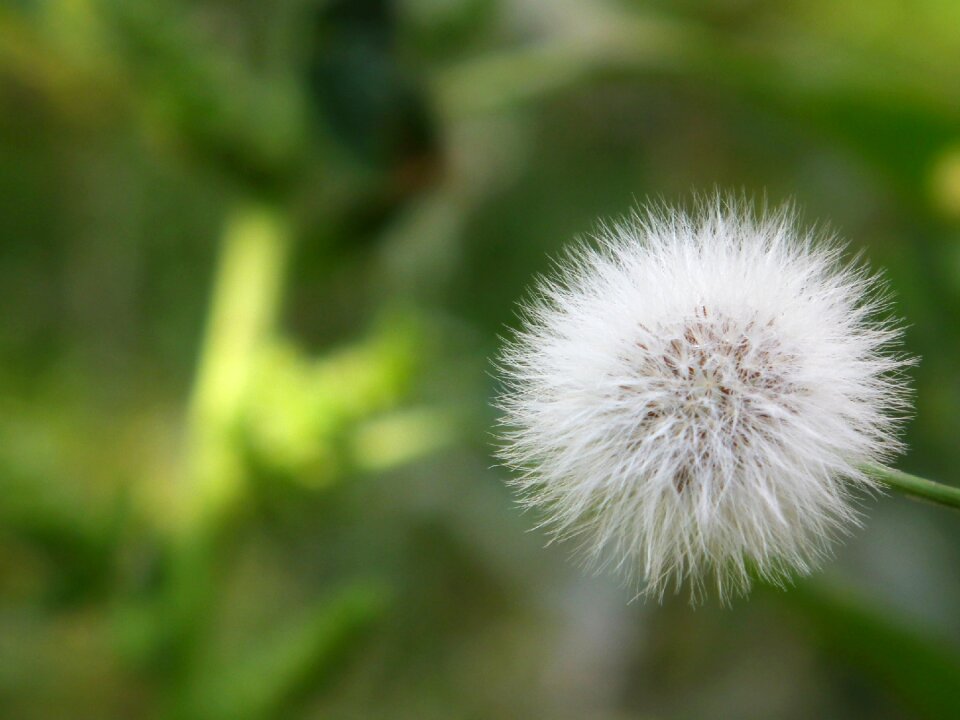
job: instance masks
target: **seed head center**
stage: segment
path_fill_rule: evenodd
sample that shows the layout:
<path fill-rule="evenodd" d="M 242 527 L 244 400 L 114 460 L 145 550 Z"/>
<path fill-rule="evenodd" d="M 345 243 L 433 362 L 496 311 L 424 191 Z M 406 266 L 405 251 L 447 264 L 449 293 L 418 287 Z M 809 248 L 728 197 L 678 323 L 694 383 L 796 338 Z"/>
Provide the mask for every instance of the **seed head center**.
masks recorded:
<path fill-rule="evenodd" d="M 651 442 L 666 436 L 683 438 L 687 452 L 674 458 L 674 487 L 682 493 L 694 477 L 707 473 L 718 477 L 736 465 L 758 430 L 773 421 L 769 409 L 772 402 L 789 413 L 795 388 L 785 378 L 794 358 L 784 351 L 772 330 L 773 320 L 763 325 L 755 319 L 743 324 L 701 305 L 690 318 L 674 329 L 662 328 L 655 334 L 667 339 L 658 343 L 637 343 L 641 352 L 638 373 L 646 388 L 655 387 L 660 391 L 644 393 L 644 409 L 637 424 L 631 446 L 639 450 L 645 439 Z"/>

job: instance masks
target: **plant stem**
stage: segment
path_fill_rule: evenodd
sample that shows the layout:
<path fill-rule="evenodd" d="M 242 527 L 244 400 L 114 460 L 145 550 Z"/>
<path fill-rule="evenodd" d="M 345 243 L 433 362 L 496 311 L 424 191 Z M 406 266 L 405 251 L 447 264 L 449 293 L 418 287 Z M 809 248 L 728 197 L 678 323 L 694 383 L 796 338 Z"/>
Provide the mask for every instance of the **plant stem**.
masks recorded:
<path fill-rule="evenodd" d="M 211 520 L 228 507 L 238 494 L 243 481 L 241 463 L 236 446 L 236 432 L 257 353 L 272 334 L 279 303 L 290 240 L 287 222 L 279 210 L 267 204 L 249 201 L 238 206 L 226 223 L 214 283 L 210 312 L 190 407 L 190 450 L 187 525 Z"/>
<path fill-rule="evenodd" d="M 954 508 L 960 510 L 960 488 L 939 483 L 894 469 L 877 465 L 868 465 L 862 469 L 871 477 L 886 486 L 911 497 L 920 499 Z"/>
<path fill-rule="evenodd" d="M 169 661 L 175 704 L 180 694 L 192 691 L 186 680 L 196 673 L 202 647 L 207 643 L 223 571 L 222 552 L 232 510 L 242 498 L 247 479 L 238 435 L 251 378 L 256 368 L 257 356 L 272 337 L 282 295 L 286 263 L 291 245 L 291 227 L 282 209 L 267 201 L 250 198 L 238 201 L 225 220 L 211 290 L 210 306 L 188 409 L 185 456 L 170 524 L 168 572 L 161 602 L 157 604 L 157 653 Z"/>

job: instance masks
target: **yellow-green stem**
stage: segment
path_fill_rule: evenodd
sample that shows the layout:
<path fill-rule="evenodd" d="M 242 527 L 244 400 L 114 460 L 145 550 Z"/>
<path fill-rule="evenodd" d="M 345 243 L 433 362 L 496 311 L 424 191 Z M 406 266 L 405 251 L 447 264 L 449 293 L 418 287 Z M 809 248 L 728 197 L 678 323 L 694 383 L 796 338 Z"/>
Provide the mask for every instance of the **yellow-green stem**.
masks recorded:
<path fill-rule="evenodd" d="M 243 484 L 242 462 L 238 452 L 236 435 L 257 353 L 272 334 L 279 306 L 285 268 L 290 245 L 290 231 L 285 218 L 277 208 L 261 203 L 247 201 L 236 207 L 226 223 L 213 285 L 211 304 L 189 411 L 189 455 L 182 518 L 189 527 L 221 512 L 236 498 Z"/>

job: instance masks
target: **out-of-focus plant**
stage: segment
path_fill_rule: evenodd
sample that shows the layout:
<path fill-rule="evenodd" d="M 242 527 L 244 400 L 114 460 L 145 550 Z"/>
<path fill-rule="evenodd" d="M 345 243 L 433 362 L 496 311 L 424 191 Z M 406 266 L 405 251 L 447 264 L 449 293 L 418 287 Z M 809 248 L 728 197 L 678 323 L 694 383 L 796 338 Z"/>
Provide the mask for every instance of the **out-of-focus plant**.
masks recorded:
<path fill-rule="evenodd" d="M 4 686 L 48 693 L 65 684 L 36 678 L 43 637 L 73 667 L 98 708 L 104 687 L 120 697 L 103 715 L 129 716 L 146 707 L 178 718 L 291 717 L 333 682 L 392 610 L 393 588 L 379 576 L 290 577 L 274 557 L 248 559 L 265 490 L 282 489 L 321 506 L 361 473 L 386 471 L 435 451 L 457 436 L 457 412 L 410 398 L 430 367 L 423 351 L 430 323 L 416 312 L 374 307 L 375 323 L 352 323 L 316 352 L 284 323 L 284 297 L 301 253 L 341 262 L 402 236 L 379 261 L 391 269 L 383 279 L 420 297 L 438 293 L 470 249 L 449 241 L 513 183 L 537 147 L 526 131 L 537 112 L 612 81 L 670 81 L 719 89 L 838 142 L 894 186 L 901 202 L 920 208 L 933 196 L 945 213 L 956 204 L 951 161 L 958 116 L 946 33 L 908 58 L 896 46 L 904 32 L 870 34 L 876 7 L 817 24 L 831 4 L 790 6 L 791 22 L 782 22 L 755 4 L 680 10 L 629 3 L 337 0 L 242 3 L 140 2 L 136 0 L 15 0 L 0 7 L 0 70 L 25 97 L 38 99 L 65 128 L 137 136 L 160 159 L 175 158 L 218 204 L 223 228 L 195 237 L 217 255 L 193 390 L 175 421 L 147 399 L 134 410 L 91 412 L 68 372 L 41 392 L 0 400 L 0 515 L 8 559 L 43 557 L 10 581 L 12 593 L 41 593 L 43 609 L 7 625 L 30 652 L 0 665 Z M 949 714 L 956 659 L 923 636 L 906 635 L 880 614 L 847 614 L 837 598 L 803 604 L 794 593 L 786 605 L 821 631 L 827 651 L 902 691 L 926 717 Z M 252 632 L 243 622 L 244 601 L 269 611 Z M 449 601 L 459 627 L 466 599 L 483 589 L 473 585 Z M 465 305 L 490 303 L 496 292 L 462 292 Z M 467 552 L 450 551 L 465 579 Z M 829 643 L 843 626 L 842 654 Z M 422 44 L 420 58 L 409 46 L 411 32 Z M 549 188 L 550 167 L 535 183 Z M 492 231 L 508 238 L 496 215 Z M 537 215 L 523 208 L 524 228 Z"/>
<path fill-rule="evenodd" d="M 449 437 L 449 426 L 441 412 L 403 406 L 418 373 L 422 340 L 415 315 L 387 314 L 367 338 L 320 358 L 310 358 L 282 333 L 279 322 L 287 270 L 298 232 L 296 208 L 305 168 L 328 152 L 346 176 L 353 172 L 353 195 L 327 191 L 331 224 L 358 204 L 356 196 L 396 184 L 389 177 L 408 149 L 395 145 L 371 172 L 356 169 L 370 158 L 351 161 L 349 145 L 379 132 L 392 112 L 390 96 L 361 124 L 338 125 L 338 87 L 351 80 L 351 42 L 387 7 L 354 17 L 347 6 L 324 10 L 310 20 L 328 27 L 324 34 L 342 38 L 341 64 L 324 62 L 308 86 L 302 66 L 265 57 L 255 61 L 214 49 L 200 37 L 183 30 L 183 8 L 117 0 L 52 1 L 0 11 L 0 56 L 68 112 L 83 105 L 79 93 L 135 118 L 145 137 L 182 150 L 185 160 L 224 176 L 238 198 L 225 218 L 198 365 L 187 416 L 181 466 L 158 474 L 174 491 L 146 493 L 150 503 L 126 505 L 120 523 L 132 513 L 147 513 L 156 535 L 148 540 L 159 560 L 155 578 L 144 588 L 121 590 L 114 602 L 117 648 L 163 694 L 166 715 L 183 718 L 262 718 L 286 715 L 297 701 L 310 697 L 333 675 L 388 606 L 389 590 L 373 578 L 346 579 L 291 618 L 277 617 L 276 627 L 236 658 L 214 653 L 226 556 L 243 535 L 255 475 L 289 479 L 316 493 L 352 473 L 391 467 L 434 449 Z M 92 532 L 77 518 L 74 551 L 105 559 L 121 551 L 122 536 L 100 531 L 118 526 L 91 518 Z M 335 133 L 350 133 L 345 151 L 337 151 L 329 137 L 327 120 Z M 62 534 L 75 523 L 52 515 L 48 527 Z M 307 111 L 310 93 L 320 97 L 317 109 Z M 36 497 L 24 498 L 36 522 Z"/>

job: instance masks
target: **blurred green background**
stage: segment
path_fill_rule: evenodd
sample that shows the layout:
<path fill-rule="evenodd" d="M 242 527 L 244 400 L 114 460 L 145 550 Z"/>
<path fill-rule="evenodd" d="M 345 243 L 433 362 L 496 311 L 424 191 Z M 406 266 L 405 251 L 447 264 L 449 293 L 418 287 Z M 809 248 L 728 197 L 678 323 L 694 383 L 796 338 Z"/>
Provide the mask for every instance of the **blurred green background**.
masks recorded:
<path fill-rule="evenodd" d="M 571 546 L 551 546 L 516 507 L 492 458 L 491 358 L 525 288 L 568 241 L 649 196 L 684 201 L 692 190 L 733 189 L 777 203 L 794 196 L 810 222 L 825 219 L 890 280 L 913 354 L 917 407 L 902 468 L 955 483 L 960 465 L 960 4 L 947 0 L 632 1 L 628 0 L 2 0 L 0 17 L 0 714 L 5 718 L 546 718 L 960 718 L 960 516 L 895 497 L 864 500 L 866 522 L 822 572 L 787 592 L 762 588 L 730 609 L 637 601 L 613 576 L 586 574 L 569 561 Z"/>

